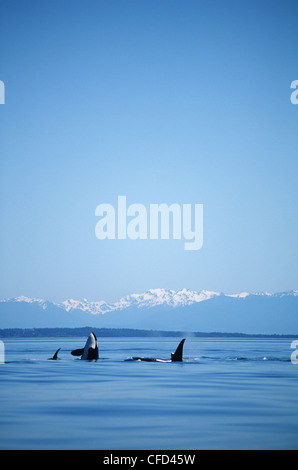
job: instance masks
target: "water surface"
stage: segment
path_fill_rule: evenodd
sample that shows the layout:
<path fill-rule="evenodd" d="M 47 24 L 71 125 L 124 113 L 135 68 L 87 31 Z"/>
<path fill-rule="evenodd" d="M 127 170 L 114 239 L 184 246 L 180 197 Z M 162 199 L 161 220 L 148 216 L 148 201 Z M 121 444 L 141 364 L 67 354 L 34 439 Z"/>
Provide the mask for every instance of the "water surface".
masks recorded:
<path fill-rule="evenodd" d="M 151 449 L 298 449 L 298 366 L 291 363 L 291 339 L 267 339 L 187 338 L 184 348 L 184 363 L 160 363 L 124 361 L 131 356 L 143 356 L 169 359 L 171 352 L 175 350 L 180 338 L 99 338 L 100 359 L 96 362 L 87 362 L 71 356 L 70 351 L 84 345 L 86 338 L 60 338 L 16 339 L 5 339 L 5 364 L 0 364 L 0 449 Z M 47 361 L 60 346 L 59 361 Z"/>

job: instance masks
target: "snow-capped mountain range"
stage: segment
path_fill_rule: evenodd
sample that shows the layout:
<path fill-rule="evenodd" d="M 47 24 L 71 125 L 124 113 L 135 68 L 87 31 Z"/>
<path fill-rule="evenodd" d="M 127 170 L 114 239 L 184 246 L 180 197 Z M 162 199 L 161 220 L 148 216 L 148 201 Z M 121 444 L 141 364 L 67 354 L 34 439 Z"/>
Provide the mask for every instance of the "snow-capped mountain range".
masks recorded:
<path fill-rule="evenodd" d="M 102 314 L 117 310 L 122 310 L 134 306 L 141 308 L 148 308 L 155 307 L 159 305 L 165 305 L 173 307 L 185 306 L 204 301 L 220 296 L 224 296 L 232 298 L 245 298 L 250 295 L 257 296 L 281 297 L 286 296 L 298 296 L 298 290 L 289 291 L 275 294 L 266 293 L 256 293 L 252 294 L 245 292 L 234 294 L 224 294 L 220 292 L 203 290 L 199 292 L 184 288 L 178 291 L 160 288 L 150 289 L 144 293 L 128 295 L 113 303 L 108 303 L 104 300 L 98 301 L 88 301 L 87 299 L 79 300 L 69 299 L 59 303 L 52 303 L 57 306 L 64 309 L 68 312 L 72 310 L 81 310 L 95 315 Z M 50 302 L 40 298 L 31 298 L 24 296 L 20 296 L 15 298 L 0 300 L 0 302 L 25 302 L 29 304 L 36 303 L 45 309 L 49 306 Z"/>
<path fill-rule="evenodd" d="M 219 292 L 203 290 L 199 291 L 189 290 L 185 288 L 179 291 L 157 288 L 138 294 L 128 295 L 115 302 L 79 300 L 69 299 L 59 303 L 55 303 L 39 298 L 20 297 L 0 300 L 0 328 L 68 327 L 85 326 L 91 326 L 115 328 L 132 328 L 195 331 L 257 332 L 264 333 L 298 332 L 298 290 L 273 294 L 267 293 L 252 293 L 245 292 L 233 294 L 224 294 Z"/>

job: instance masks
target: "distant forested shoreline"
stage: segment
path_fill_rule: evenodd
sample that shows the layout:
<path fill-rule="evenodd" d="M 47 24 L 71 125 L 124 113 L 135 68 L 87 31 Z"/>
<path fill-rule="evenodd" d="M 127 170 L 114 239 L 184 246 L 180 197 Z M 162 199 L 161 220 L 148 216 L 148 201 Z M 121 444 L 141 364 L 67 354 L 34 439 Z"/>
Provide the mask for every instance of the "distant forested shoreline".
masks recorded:
<path fill-rule="evenodd" d="M 182 336 L 201 337 L 235 338 L 287 338 L 298 337 L 294 334 L 285 334 L 281 335 L 277 334 L 254 334 L 234 333 L 212 332 L 198 332 L 176 331 L 150 330 L 123 328 L 96 328 L 85 326 L 87 327 L 67 328 L 40 328 L 24 329 L 18 328 L 0 329 L 0 338 L 23 338 L 46 337 L 84 337 L 90 334 L 90 331 L 93 331 L 97 337 L 178 337 Z"/>

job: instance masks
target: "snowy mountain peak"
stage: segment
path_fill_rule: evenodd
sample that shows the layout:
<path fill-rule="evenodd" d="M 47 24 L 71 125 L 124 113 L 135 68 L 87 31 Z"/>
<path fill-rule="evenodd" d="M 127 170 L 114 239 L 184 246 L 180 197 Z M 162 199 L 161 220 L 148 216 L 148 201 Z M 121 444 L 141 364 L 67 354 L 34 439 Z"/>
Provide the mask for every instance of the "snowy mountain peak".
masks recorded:
<path fill-rule="evenodd" d="M 83 299 L 82 301 L 70 299 L 64 301 L 59 304 L 55 304 L 65 309 L 66 311 L 75 310 L 79 309 L 80 310 L 95 314 L 98 313 L 103 313 L 102 310 L 106 304 L 106 301 L 91 302 L 86 299 Z"/>
<path fill-rule="evenodd" d="M 175 307 L 187 305 L 209 299 L 215 296 L 219 296 L 221 293 L 215 292 L 202 290 L 201 292 L 193 291 L 184 288 L 178 291 L 163 289 L 165 288 L 157 288 L 155 289 L 150 289 L 144 293 L 138 294 L 132 294 L 120 299 L 120 303 L 123 307 L 132 305 L 133 304 L 139 307 L 151 307 L 164 304 Z"/>
<path fill-rule="evenodd" d="M 25 296 L 20 296 L 10 299 L 1 299 L 0 302 L 12 302 L 19 303 L 23 302 L 29 304 L 38 304 L 45 310 L 47 307 L 49 303 L 49 302 L 43 299 L 39 298 L 32 298 Z"/>
<path fill-rule="evenodd" d="M 250 295 L 250 294 L 246 292 L 241 292 L 243 293 L 235 294 L 225 294 L 226 296 L 234 298 L 245 298 Z"/>
<path fill-rule="evenodd" d="M 20 296 L 13 299 L 16 302 L 22 302 L 33 303 L 37 303 L 42 304 L 46 302 L 44 299 L 38 298 L 30 298 L 26 296 Z"/>

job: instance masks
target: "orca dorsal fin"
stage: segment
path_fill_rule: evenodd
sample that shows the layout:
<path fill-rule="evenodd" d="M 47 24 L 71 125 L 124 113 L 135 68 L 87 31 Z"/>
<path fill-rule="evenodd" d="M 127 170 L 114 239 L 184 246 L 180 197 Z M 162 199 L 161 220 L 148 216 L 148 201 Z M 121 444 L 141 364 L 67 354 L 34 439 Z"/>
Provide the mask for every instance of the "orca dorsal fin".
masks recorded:
<path fill-rule="evenodd" d="M 171 361 L 174 362 L 182 362 L 183 360 L 183 347 L 185 340 L 184 338 L 179 344 L 175 352 L 171 354 Z"/>
<path fill-rule="evenodd" d="M 61 348 L 59 348 L 55 353 L 52 358 L 53 360 L 57 360 L 58 358 L 58 354 Z"/>
<path fill-rule="evenodd" d="M 84 350 L 84 348 L 80 348 L 82 349 L 78 349 L 71 351 L 71 354 L 74 356 L 81 356 L 83 354 Z"/>

